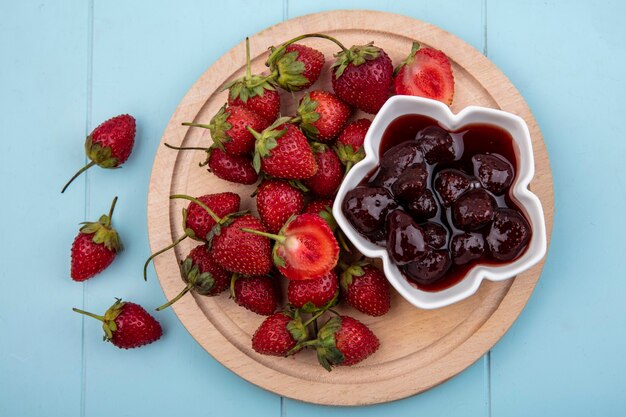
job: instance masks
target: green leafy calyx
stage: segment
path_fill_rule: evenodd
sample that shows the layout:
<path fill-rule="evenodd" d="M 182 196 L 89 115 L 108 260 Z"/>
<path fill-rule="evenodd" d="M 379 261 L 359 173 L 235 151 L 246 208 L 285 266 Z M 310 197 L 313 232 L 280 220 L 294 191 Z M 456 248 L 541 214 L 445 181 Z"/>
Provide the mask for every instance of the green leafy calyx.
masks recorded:
<path fill-rule="evenodd" d="M 363 64 L 367 61 L 376 59 L 380 56 L 381 49 L 373 45 L 373 41 L 365 45 L 356 45 L 347 50 L 343 50 L 335 54 L 336 61 L 333 64 L 331 68 L 335 68 L 335 77 L 339 78 L 350 64 L 354 66 L 358 66 Z"/>

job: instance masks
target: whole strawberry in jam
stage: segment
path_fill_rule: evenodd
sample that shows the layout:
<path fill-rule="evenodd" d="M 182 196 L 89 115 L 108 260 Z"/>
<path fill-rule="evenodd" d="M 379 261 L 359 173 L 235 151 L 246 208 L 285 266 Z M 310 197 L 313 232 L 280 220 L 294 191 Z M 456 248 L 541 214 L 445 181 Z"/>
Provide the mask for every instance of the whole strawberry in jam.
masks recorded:
<path fill-rule="evenodd" d="M 112 118 L 104 122 L 95 128 L 87 137 L 84 145 L 86 154 L 90 161 L 87 165 L 80 169 L 68 182 L 63 188 L 61 192 L 65 191 L 72 181 L 85 171 L 95 165 L 108 169 L 120 167 L 128 158 L 132 151 L 134 143 L 136 128 L 136 123 L 134 118 L 126 113 Z"/>
<path fill-rule="evenodd" d="M 491 227 L 486 237 L 486 241 L 492 256 L 499 260 L 511 260 L 520 255 L 530 239 L 531 231 L 530 225 L 524 217 L 517 211 L 510 209 L 497 209 Z"/>
<path fill-rule="evenodd" d="M 514 171 L 510 162 L 500 155 L 494 154 L 480 154 L 472 156 L 472 160 L 474 174 L 478 179 L 483 187 L 489 191 L 497 195 L 503 194 L 511 185 L 514 177 Z"/>
<path fill-rule="evenodd" d="M 270 51 L 270 55 L 266 64 L 269 67 L 273 77 L 272 82 L 285 90 L 293 92 L 303 90 L 308 88 L 316 82 L 320 75 L 325 62 L 324 56 L 320 51 L 305 45 L 291 42 L 296 42 L 296 40 L 291 40 L 276 48 L 271 46 Z"/>

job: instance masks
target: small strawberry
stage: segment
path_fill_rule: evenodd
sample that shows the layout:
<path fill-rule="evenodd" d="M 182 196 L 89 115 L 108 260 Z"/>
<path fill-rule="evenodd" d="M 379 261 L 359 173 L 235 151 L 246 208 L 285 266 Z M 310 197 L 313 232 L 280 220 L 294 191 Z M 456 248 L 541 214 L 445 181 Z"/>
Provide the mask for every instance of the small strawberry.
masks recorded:
<path fill-rule="evenodd" d="M 391 305 L 389 284 L 384 275 L 380 270 L 369 264 L 364 262 L 358 262 L 346 268 L 341 276 L 341 285 L 346 301 L 353 307 L 362 312 L 371 316 L 381 316 L 385 314 L 389 311 Z"/>
<path fill-rule="evenodd" d="M 256 204 L 260 219 L 270 233 L 278 233 L 282 227 L 291 216 L 301 213 L 304 207 L 304 196 L 302 192 L 289 184 L 288 182 L 280 180 L 266 180 L 260 185 L 256 194 Z"/>
<path fill-rule="evenodd" d="M 298 342 L 305 341 L 308 336 L 308 332 L 296 310 L 295 313 L 283 312 L 276 313 L 266 318 L 255 332 L 252 338 L 252 348 L 257 352 L 261 354 L 275 356 L 287 356 L 296 346 Z"/>
<path fill-rule="evenodd" d="M 337 301 L 339 290 L 339 286 L 337 274 L 332 270 L 320 278 L 304 280 L 289 280 L 287 292 L 289 303 L 297 308 L 302 308 L 307 312 L 312 312 L 329 304 Z"/>
<path fill-rule="evenodd" d="M 270 55 L 266 64 L 270 69 L 274 78 L 273 83 L 286 90 L 292 92 L 303 90 L 308 88 L 316 82 L 320 75 L 325 62 L 324 55 L 316 49 L 290 41 L 276 48 L 270 47 Z"/>
<path fill-rule="evenodd" d="M 183 209 L 183 226 L 184 234 L 170 245 L 152 254 L 145 262 L 143 271 L 144 275 L 144 280 L 147 280 L 147 268 L 151 260 L 155 257 L 174 247 L 188 237 L 198 241 L 205 242 L 209 241 L 215 232 L 215 227 L 226 222 L 239 210 L 240 202 L 240 196 L 229 191 L 224 193 L 212 194 L 205 195 L 195 198 L 183 195 L 172 195 L 169 199 L 185 199 L 191 201 L 186 209 Z"/>
<path fill-rule="evenodd" d="M 248 128 L 256 139 L 255 150 L 253 165 L 257 172 L 262 171 L 274 177 L 288 179 L 304 179 L 315 175 L 318 169 L 314 156 L 304 135 L 300 129 L 292 124 L 288 124 L 289 118 L 280 118 L 271 126 L 259 133 L 252 128 Z"/>
<path fill-rule="evenodd" d="M 180 269 L 181 277 L 186 287 L 175 297 L 155 310 L 160 311 L 172 305 L 190 291 L 206 296 L 213 296 L 217 295 L 228 288 L 230 283 L 231 274 L 216 263 L 207 244 L 197 246 L 191 250 L 187 257 L 181 263 Z"/>
<path fill-rule="evenodd" d="M 303 213 L 312 213 L 317 214 L 323 217 L 322 213 L 330 211 L 332 213 L 332 207 L 334 203 L 334 199 L 317 199 L 309 202 L 304 208 Z"/>
<path fill-rule="evenodd" d="M 116 196 L 113 201 L 108 215 L 102 215 L 97 222 L 84 222 L 72 245 L 71 252 L 71 276 L 74 281 L 84 281 L 101 272 L 111 264 L 115 258 L 117 253 L 122 250 L 122 245 L 118 234 L 115 229 L 111 227 L 111 221 L 117 198 Z"/>
<path fill-rule="evenodd" d="M 246 233 L 266 237 L 276 241 L 272 254 L 273 261 L 283 275 L 289 279 L 298 280 L 313 279 L 321 277 L 333 269 L 337 264 L 339 252 L 339 247 L 336 239 L 328 225 L 320 216 L 313 214 L 303 214 L 293 217 L 287 222 L 278 235 L 266 233 L 245 227 L 240 230 Z"/>
<path fill-rule="evenodd" d="M 352 46 L 349 50 L 339 44 L 342 49 L 336 56 L 336 60 L 333 65 L 332 80 L 333 89 L 336 95 L 348 104 L 368 113 L 376 114 L 388 98 L 390 88 L 393 78 L 393 66 L 391 60 L 383 50 L 370 43 L 365 45 Z"/>
<path fill-rule="evenodd" d="M 448 105 L 452 104 L 454 93 L 454 78 L 450 62 L 447 56 L 441 51 L 428 47 L 422 46 L 419 42 L 414 42 L 409 56 L 395 70 L 394 86 L 395 94 L 419 96 L 438 100 Z"/>
<path fill-rule="evenodd" d="M 380 344 L 378 339 L 375 335 L 367 326 L 355 319 L 348 316 L 337 316 L 329 319 L 327 323 L 320 329 L 316 340 L 304 343 L 316 348 L 319 362 L 326 370 L 330 371 L 333 366 L 350 366 L 359 363 L 376 352 Z"/>
<path fill-rule="evenodd" d="M 224 88 L 229 90 L 229 95 L 228 102 L 229 106 L 238 106 L 243 107 L 263 117 L 268 123 L 272 123 L 278 117 L 280 110 L 280 96 L 270 82 L 273 76 L 251 75 L 249 38 L 246 38 L 246 75 L 227 84 Z"/>
<path fill-rule="evenodd" d="M 209 129 L 215 146 L 233 155 L 241 155 L 249 153 L 254 149 L 255 139 L 253 135 L 246 129 L 249 128 L 260 131 L 266 128 L 269 124 L 264 118 L 253 112 L 243 107 L 235 106 L 228 106 L 225 104 L 211 120 L 209 124 L 192 123 L 190 122 L 183 123 L 184 126 L 198 127 Z"/>
<path fill-rule="evenodd" d="M 307 179 L 303 180 L 303 184 L 315 195 L 321 197 L 334 197 L 343 179 L 344 175 L 343 167 L 338 157 L 334 151 L 324 144 L 314 143 L 310 146 L 313 150 L 318 168 L 317 174 Z"/>
<path fill-rule="evenodd" d="M 234 282 L 232 285 L 231 295 L 237 304 L 251 311 L 261 315 L 270 315 L 274 313 L 278 307 L 279 296 L 277 286 L 274 278 L 266 275 L 261 275 L 257 276 L 252 276 L 248 277 L 244 276 L 233 276 Z"/>
<path fill-rule="evenodd" d="M 91 161 L 74 175 L 63 188 L 61 192 L 65 191 L 72 181 L 85 171 L 95 165 L 108 169 L 120 167 L 128 158 L 132 151 L 134 143 L 136 128 L 136 123 L 134 118 L 128 114 L 124 114 L 112 118 L 104 122 L 98 126 L 87 136 L 84 147 L 86 155 Z"/>
<path fill-rule="evenodd" d="M 305 94 L 301 100 L 297 112 L 298 116 L 291 120 L 291 123 L 297 123 L 308 138 L 324 142 L 329 142 L 336 138 L 341 132 L 352 112 L 350 107 L 332 93 L 325 91 L 312 91 Z"/>
<path fill-rule="evenodd" d="M 151 343 L 159 339 L 162 335 L 162 329 L 160 325 L 144 308 L 137 304 L 130 302 L 125 302 L 120 299 L 116 299 L 117 301 L 105 312 L 104 316 L 99 316 L 73 307 L 73 311 L 92 317 L 103 322 L 102 326 L 105 333 L 104 340 L 110 342 L 115 346 L 119 348 L 127 349 L 140 347 Z"/>
<path fill-rule="evenodd" d="M 350 170 L 352 166 L 362 160 L 365 156 L 365 152 L 363 146 L 364 140 L 371 123 L 369 119 L 362 118 L 347 124 L 346 126 L 336 141 L 335 149 L 340 160 L 346 167 L 346 173 Z"/>

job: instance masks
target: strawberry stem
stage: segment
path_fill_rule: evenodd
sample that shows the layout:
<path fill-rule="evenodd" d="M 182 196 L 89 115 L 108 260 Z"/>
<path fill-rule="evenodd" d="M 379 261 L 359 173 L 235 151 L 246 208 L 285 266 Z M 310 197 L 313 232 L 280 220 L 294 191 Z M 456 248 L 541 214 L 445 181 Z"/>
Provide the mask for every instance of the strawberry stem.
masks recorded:
<path fill-rule="evenodd" d="M 186 234 L 177 239 L 176 241 L 151 255 L 150 256 L 146 261 L 144 265 L 143 271 L 144 281 L 147 281 L 147 269 L 150 262 L 153 259 L 157 256 L 165 252 L 179 244 L 181 242 L 189 236 Z"/>
<path fill-rule="evenodd" d="M 260 236 L 266 237 L 270 239 L 278 241 L 280 243 L 284 243 L 286 239 L 286 237 L 281 235 L 272 234 L 253 229 L 245 228 L 240 228 L 241 232 L 242 231 Z"/>
<path fill-rule="evenodd" d="M 84 172 L 95 165 L 95 161 L 92 161 L 86 165 L 77 172 L 65 185 L 62 189 L 61 193 L 65 193 L 64 192 L 73 181 Z"/>
<path fill-rule="evenodd" d="M 189 122 L 183 122 L 182 125 L 184 126 L 199 127 L 207 129 L 210 129 L 210 125 L 197 123 Z"/>
<path fill-rule="evenodd" d="M 245 76 L 246 80 L 250 80 L 252 78 L 250 60 L 250 52 L 249 37 L 246 37 L 245 41 L 246 49 L 246 74 Z"/>
<path fill-rule="evenodd" d="M 188 292 L 190 291 L 193 286 L 193 284 L 192 283 L 188 283 L 186 287 L 175 297 L 174 298 L 156 309 L 156 311 L 162 311 L 162 310 L 167 308 L 176 302 L 181 298 Z"/>
<path fill-rule="evenodd" d="M 196 147 L 178 147 L 171 145 L 167 143 L 164 143 L 164 147 L 165 146 L 171 149 L 178 150 L 196 150 L 209 151 L 210 148 Z"/>
<path fill-rule="evenodd" d="M 82 310 L 76 308 L 72 308 L 73 311 L 79 313 L 96 319 L 100 321 L 104 322 L 104 317 Z"/>
<path fill-rule="evenodd" d="M 187 195 L 177 194 L 176 195 L 172 195 L 171 194 L 170 199 L 183 199 L 188 200 L 199 205 L 201 207 L 209 214 L 216 223 L 220 223 L 222 219 L 215 214 L 208 206 L 201 201 L 196 198 Z"/>
<path fill-rule="evenodd" d="M 336 39 L 327 35 L 315 33 L 311 34 L 305 34 L 294 38 L 284 43 L 271 53 L 266 62 L 269 67 L 269 63 L 289 45 L 303 39 L 308 38 L 321 38 L 326 39 L 331 41 L 337 45 L 341 48 L 343 52 L 348 52 L 347 48 L 340 42 Z"/>
<path fill-rule="evenodd" d="M 321 309 L 321 310 L 311 317 L 308 321 L 304 323 L 304 327 L 306 327 L 310 325 L 310 324 L 314 322 L 316 323 L 316 319 L 318 318 L 328 310 L 326 309 Z M 317 333 L 317 330 L 316 331 Z"/>
<path fill-rule="evenodd" d="M 106 227 L 110 227 L 112 219 L 112 217 L 118 198 L 116 195 L 113 200 L 110 208 L 105 226 Z"/>

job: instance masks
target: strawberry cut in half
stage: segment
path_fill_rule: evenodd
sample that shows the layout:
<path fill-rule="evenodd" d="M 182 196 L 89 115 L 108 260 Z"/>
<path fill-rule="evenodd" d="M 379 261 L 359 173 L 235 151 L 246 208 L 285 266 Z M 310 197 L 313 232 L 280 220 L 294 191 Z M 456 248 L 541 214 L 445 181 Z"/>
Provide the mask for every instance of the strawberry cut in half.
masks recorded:
<path fill-rule="evenodd" d="M 437 100 L 451 106 L 454 95 L 454 78 L 450 62 L 447 56 L 441 51 L 428 47 L 424 47 L 419 42 L 414 42 L 410 53 L 406 60 L 401 63 L 395 70 L 394 87 L 396 95 L 410 95 L 423 97 Z"/>
<path fill-rule="evenodd" d="M 242 231 L 267 237 L 276 241 L 272 252 L 274 264 L 285 277 L 291 280 L 303 280 L 320 278 L 329 272 L 337 265 L 339 253 L 339 247 L 336 239 L 332 231 L 324 219 L 317 215 L 309 213 L 292 217 L 286 224 L 278 235 L 261 232 L 257 230 L 242 228 Z"/>

